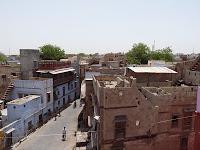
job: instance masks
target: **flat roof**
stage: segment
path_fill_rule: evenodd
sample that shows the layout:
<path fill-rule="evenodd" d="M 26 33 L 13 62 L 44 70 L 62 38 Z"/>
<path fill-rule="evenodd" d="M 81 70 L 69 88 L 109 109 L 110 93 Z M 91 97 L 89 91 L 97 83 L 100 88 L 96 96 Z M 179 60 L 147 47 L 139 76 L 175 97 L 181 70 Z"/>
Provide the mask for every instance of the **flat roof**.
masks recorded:
<path fill-rule="evenodd" d="M 139 73 L 166 73 L 173 74 L 177 73 L 177 72 L 166 67 L 127 67 L 134 72 Z"/>
<path fill-rule="evenodd" d="M 27 102 L 40 97 L 41 96 L 35 95 L 31 95 L 21 98 L 16 99 L 7 103 L 8 104 L 13 104 L 20 105 L 26 103 L 27 103 Z"/>
<path fill-rule="evenodd" d="M 93 80 L 93 76 L 98 76 L 102 74 L 99 72 L 91 72 L 87 71 L 86 73 L 85 71 L 85 80 Z"/>
<path fill-rule="evenodd" d="M 75 71 L 75 69 L 73 68 L 61 68 L 63 69 L 49 70 L 39 70 L 35 72 L 42 73 L 47 73 L 54 74 L 58 74 L 62 73 Z"/>

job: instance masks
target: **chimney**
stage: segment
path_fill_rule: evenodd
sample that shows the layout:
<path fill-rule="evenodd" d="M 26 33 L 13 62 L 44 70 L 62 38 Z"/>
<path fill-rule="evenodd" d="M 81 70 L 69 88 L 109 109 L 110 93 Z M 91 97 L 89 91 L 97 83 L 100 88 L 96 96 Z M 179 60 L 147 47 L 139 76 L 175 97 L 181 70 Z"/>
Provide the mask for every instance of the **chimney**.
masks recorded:
<path fill-rule="evenodd" d="M 194 150 L 199 150 L 200 146 L 200 86 L 198 87 L 197 98 L 197 105 L 195 115 L 196 115 L 195 118 L 195 126 L 194 124 L 195 131 L 195 135 L 194 139 L 195 137 L 194 142 Z"/>

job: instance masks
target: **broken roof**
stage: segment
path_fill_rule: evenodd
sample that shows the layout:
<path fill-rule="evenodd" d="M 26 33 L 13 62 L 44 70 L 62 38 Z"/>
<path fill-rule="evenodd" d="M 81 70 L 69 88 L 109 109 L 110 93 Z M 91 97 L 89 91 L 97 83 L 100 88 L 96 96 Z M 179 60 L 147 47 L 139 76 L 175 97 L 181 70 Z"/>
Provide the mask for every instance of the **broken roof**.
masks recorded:
<path fill-rule="evenodd" d="M 166 67 L 128 67 L 129 69 L 136 73 L 166 73 L 173 74 L 177 73 L 177 72 Z"/>

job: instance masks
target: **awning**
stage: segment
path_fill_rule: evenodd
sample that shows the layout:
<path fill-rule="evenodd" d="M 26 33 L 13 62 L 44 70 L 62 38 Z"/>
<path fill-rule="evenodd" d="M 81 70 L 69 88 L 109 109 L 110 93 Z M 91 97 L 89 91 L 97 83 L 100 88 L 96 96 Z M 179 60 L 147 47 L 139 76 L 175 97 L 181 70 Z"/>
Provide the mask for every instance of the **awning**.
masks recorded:
<path fill-rule="evenodd" d="M 162 74 L 166 73 L 171 74 L 176 74 L 177 72 L 173 70 L 166 67 L 128 67 L 130 70 L 136 73 L 157 73 Z"/>
<path fill-rule="evenodd" d="M 64 69 L 60 69 L 48 72 L 51 74 L 58 74 L 68 72 L 72 72 L 76 70 L 72 68 L 62 68 Z"/>
<path fill-rule="evenodd" d="M 12 128 L 10 129 L 4 133 L 9 134 L 14 131 L 15 131 L 15 128 Z"/>
<path fill-rule="evenodd" d="M 72 72 L 76 70 L 73 68 L 61 68 L 63 69 L 49 70 L 38 70 L 35 72 L 40 73 L 44 73 L 57 74 L 68 72 Z"/>

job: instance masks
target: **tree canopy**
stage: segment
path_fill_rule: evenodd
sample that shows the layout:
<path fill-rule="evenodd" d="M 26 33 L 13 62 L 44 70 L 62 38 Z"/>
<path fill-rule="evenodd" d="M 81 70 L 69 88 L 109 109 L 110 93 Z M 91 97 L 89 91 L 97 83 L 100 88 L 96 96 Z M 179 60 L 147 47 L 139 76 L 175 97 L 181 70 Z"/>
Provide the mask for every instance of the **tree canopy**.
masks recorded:
<path fill-rule="evenodd" d="M 154 60 L 163 60 L 167 62 L 174 60 L 173 59 L 173 55 L 172 51 L 170 47 L 166 47 L 166 48 L 155 50 L 157 51 L 151 51 L 150 58 Z"/>
<path fill-rule="evenodd" d="M 139 44 L 134 44 L 131 50 L 130 51 L 126 53 L 127 60 L 129 64 L 144 64 L 148 63 L 149 57 L 150 49 L 146 44 L 142 43 L 137 43 Z"/>
<path fill-rule="evenodd" d="M 45 45 L 44 44 L 41 48 L 40 46 L 40 51 L 42 59 L 47 60 L 59 60 L 63 58 L 65 58 L 65 51 L 59 47 L 55 45 L 56 46 L 49 44 Z"/>
<path fill-rule="evenodd" d="M 3 53 L 0 52 L 0 62 L 6 62 L 7 58 L 6 57 Z"/>
<path fill-rule="evenodd" d="M 153 51 L 150 51 L 150 49 L 146 44 L 142 43 L 137 43 L 139 44 L 134 44 L 131 50 L 130 50 L 126 53 L 126 57 L 129 64 L 147 64 L 148 62 L 148 60 L 163 60 L 167 62 L 168 60 L 168 62 L 173 60 L 173 56 L 172 49 L 169 47 L 164 48 Z"/>

